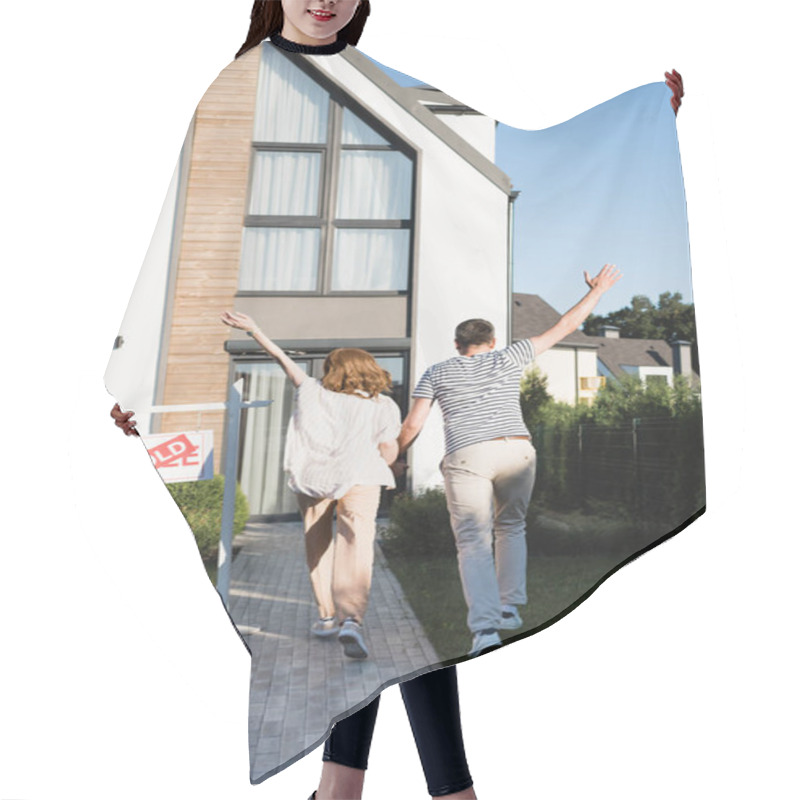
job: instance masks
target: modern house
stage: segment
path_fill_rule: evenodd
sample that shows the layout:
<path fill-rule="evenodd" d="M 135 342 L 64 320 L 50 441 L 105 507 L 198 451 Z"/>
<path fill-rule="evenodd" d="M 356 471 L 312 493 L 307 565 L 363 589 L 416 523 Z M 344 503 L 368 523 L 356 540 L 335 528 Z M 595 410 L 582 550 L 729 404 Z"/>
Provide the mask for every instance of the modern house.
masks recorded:
<path fill-rule="evenodd" d="M 609 380 L 618 380 L 627 375 L 635 375 L 645 382 L 662 381 L 672 386 L 674 375 L 683 375 L 693 384 L 699 383 L 699 375 L 691 369 L 691 344 L 682 341 L 670 343 L 663 340 L 620 338 L 618 329 L 612 326 L 605 326 L 602 336 L 589 336 L 580 331 L 573 332 L 560 343 L 536 359 L 536 364 L 548 380 L 548 391 L 556 400 L 574 405 L 581 403 L 591 403 L 598 390 Z M 514 341 L 540 334 L 554 325 L 561 315 L 538 295 L 514 293 L 512 301 L 512 337 Z"/>
<path fill-rule="evenodd" d="M 514 195 L 509 178 L 493 163 L 495 122 L 428 87 L 403 88 L 352 47 L 333 57 L 289 54 L 265 42 L 227 67 L 205 94 L 192 120 L 168 196 L 106 375 L 107 386 L 126 407 L 135 409 L 143 432 L 211 428 L 215 433 L 217 468 L 223 443 L 223 412 L 149 414 L 151 407 L 224 401 L 229 383 L 244 377 L 246 399 L 271 399 L 270 408 L 246 411 L 239 451 L 239 475 L 254 516 L 276 516 L 296 511 L 281 466 L 293 394 L 280 369 L 248 338 L 220 323 L 219 312 L 232 308 L 249 314 L 313 376 L 320 377 L 325 354 L 337 346 L 367 348 L 393 376 L 395 397 L 405 412 L 412 387 L 427 366 L 452 355 L 454 326 L 469 316 L 492 319 L 505 345 L 509 332 L 511 210 Z M 409 477 L 415 488 L 438 483 L 443 440 L 441 425 L 433 418 L 411 452 Z"/>

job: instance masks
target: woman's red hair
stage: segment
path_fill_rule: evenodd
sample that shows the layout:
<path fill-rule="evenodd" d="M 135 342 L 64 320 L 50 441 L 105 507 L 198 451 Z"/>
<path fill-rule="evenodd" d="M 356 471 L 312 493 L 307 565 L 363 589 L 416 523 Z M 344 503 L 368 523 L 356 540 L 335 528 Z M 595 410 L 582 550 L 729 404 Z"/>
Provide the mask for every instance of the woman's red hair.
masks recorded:
<path fill-rule="evenodd" d="M 370 397 L 375 397 L 385 391 L 392 390 L 392 376 L 378 364 L 373 356 L 364 350 L 353 348 L 338 348 L 329 353 L 324 362 L 324 375 L 321 382 L 324 388 L 332 391 L 351 394 L 364 393 Z"/>

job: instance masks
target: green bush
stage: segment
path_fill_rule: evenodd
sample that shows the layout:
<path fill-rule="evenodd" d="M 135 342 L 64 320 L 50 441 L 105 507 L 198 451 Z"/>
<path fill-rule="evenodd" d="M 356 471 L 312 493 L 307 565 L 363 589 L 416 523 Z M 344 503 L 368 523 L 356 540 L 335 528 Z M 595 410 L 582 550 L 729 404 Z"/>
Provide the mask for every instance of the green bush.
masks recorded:
<path fill-rule="evenodd" d="M 212 556 L 219 545 L 225 480 L 223 475 L 217 475 L 210 481 L 185 482 L 168 484 L 167 488 L 184 516 L 193 532 L 202 558 L 206 559 Z M 238 535 L 244 529 L 250 514 L 247 499 L 237 483 L 234 516 L 234 535 Z"/>
<path fill-rule="evenodd" d="M 427 489 L 416 495 L 408 493 L 399 495 L 395 498 L 389 513 L 389 522 L 382 539 L 384 546 L 390 553 L 407 557 L 442 555 L 455 555 L 455 547 L 444 492 L 440 489 Z"/>
<path fill-rule="evenodd" d="M 701 412 L 701 402 L 699 393 L 693 389 L 683 376 L 675 376 L 672 387 L 665 383 L 644 383 L 637 376 L 629 375 L 619 380 L 609 381 L 603 389 L 599 391 L 595 402 L 591 407 L 589 419 L 601 425 L 620 425 L 634 419 L 673 418 L 684 418 L 695 415 L 699 416 Z"/>
<path fill-rule="evenodd" d="M 521 388 L 521 406 L 538 454 L 535 499 L 538 506 L 562 513 L 579 512 L 589 515 L 591 504 L 601 502 L 615 506 L 617 520 L 633 514 L 639 527 L 676 527 L 705 503 L 701 403 L 698 388 L 692 386 L 681 376 L 676 376 L 672 386 L 658 382 L 645 383 L 633 375 L 609 381 L 591 406 L 571 406 L 554 400 L 546 394 L 546 379 L 531 372 L 523 381 Z"/>

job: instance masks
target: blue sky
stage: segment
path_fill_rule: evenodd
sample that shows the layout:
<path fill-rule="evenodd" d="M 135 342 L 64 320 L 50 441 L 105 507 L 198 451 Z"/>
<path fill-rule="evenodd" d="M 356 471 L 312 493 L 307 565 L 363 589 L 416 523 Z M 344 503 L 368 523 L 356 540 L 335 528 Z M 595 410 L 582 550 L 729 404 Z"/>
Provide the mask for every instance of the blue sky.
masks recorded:
<path fill-rule="evenodd" d="M 538 294 L 560 312 L 564 312 L 583 295 L 582 270 L 595 274 L 605 262 L 619 265 L 624 277 L 602 300 L 597 312 L 604 313 L 627 305 L 634 294 L 645 294 L 655 302 L 663 291 L 680 292 L 688 303 L 692 298 L 686 209 L 674 115 L 669 104 L 669 91 L 663 83 L 654 83 L 631 90 L 558 125 L 538 131 L 525 131 L 498 123 L 496 163 L 507 174 L 520 194 L 515 203 L 514 256 L 514 291 Z M 402 86 L 418 85 L 420 81 L 379 65 Z"/>
<path fill-rule="evenodd" d="M 598 310 L 612 310 L 626 305 L 634 294 L 645 294 L 655 301 L 663 291 L 679 291 L 687 302 L 692 298 L 686 211 L 678 146 L 668 88 L 659 82 L 634 89 L 557 126 L 539 131 L 525 131 L 498 124 L 496 163 L 511 177 L 514 187 L 522 191 L 515 204 L 514 291 L 538 294 L 562 313 L 582 295 L 582 269 L 595 274 L 605 262 L 617 264 L 625 276 L 604 299 Z"/>

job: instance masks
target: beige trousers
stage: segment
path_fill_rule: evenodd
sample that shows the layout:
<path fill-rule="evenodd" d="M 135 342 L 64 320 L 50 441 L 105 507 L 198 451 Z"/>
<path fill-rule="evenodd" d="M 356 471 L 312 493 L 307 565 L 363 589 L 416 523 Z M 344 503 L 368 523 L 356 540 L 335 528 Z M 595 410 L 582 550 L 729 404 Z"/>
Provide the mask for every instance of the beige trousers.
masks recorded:
<path fill-rule="evenodd" d="M 307 563 L 313 592 L 318 606 L 320 618 L 337 617 L 340 621 L 351 616 L 361 623 L 366 610 L 371 584 L 374 556 L 375 524 L 380 498 L 380 486 L 355 485 L 341 499 L 316 498 L 301 494 L 296 495 L 304 524 Z M 332 524 L 336 510 L 336 531 Z"/>
<path fill-rule="evenodd" d="M 521 605 L 527 602 L 526 584 L 527 558 L 525 519 L 534 484 L 537 454 L 529 440 L 511 438 L 486 441 L 459 449 L 445 457 L 441 465 L 452 528 L 456 542 L 462 587 L 468 608 L 467 624 L 472 632 L 498 628 L 501 621 L 502 604 Z"/>

